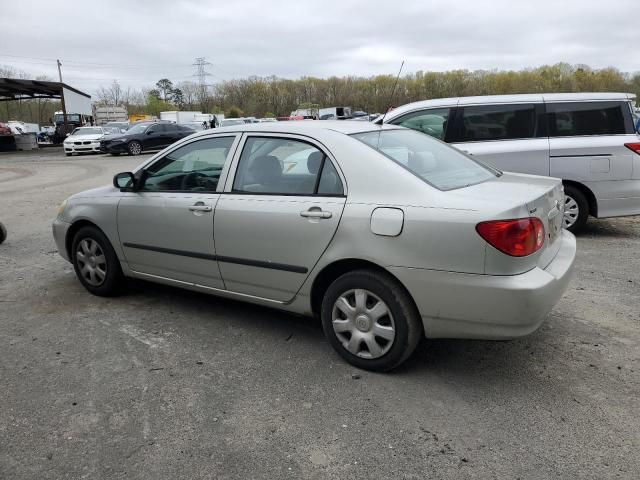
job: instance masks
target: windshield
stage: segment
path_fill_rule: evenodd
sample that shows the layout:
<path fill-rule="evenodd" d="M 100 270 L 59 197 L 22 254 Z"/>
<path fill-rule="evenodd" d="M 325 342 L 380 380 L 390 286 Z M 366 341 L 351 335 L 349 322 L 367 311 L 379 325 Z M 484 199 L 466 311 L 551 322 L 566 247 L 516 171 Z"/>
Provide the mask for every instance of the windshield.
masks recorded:
<path fill-rule="evenodd" d="M 382 153 L 431 185 L 441 190 L 450 190 L 480 183 L 500 175 L 500 172 L 471 159 L 449 146 L 422 133 L 406 129 L 381 130 L 353 134 L 352 136 Z"/>
<path fill-rule="evenodd" d="M 88 127 L 86 128 L 79 128 L 75 129 L 72 133 L 72 135 L 102 135 L 103 131 L 99 128 L 94 128 Z"/>
<path fill-rule="evenodd" d="M 151 125 L 148 124 L 140 124 L 132 126 L 129 130 L 125 131 L 127 135 L 132 134 L 137 134 L 144 133 L 146 129 Z"/>
<path fill-rule="evenodd" d="M 67 114 L 67 123 L 80 123 L 80 115 L 78 114 Z M 64 119 L 63 114 L 55 114 L 54 119 L 55 123 L 58 124 L 64 123 Z"/>

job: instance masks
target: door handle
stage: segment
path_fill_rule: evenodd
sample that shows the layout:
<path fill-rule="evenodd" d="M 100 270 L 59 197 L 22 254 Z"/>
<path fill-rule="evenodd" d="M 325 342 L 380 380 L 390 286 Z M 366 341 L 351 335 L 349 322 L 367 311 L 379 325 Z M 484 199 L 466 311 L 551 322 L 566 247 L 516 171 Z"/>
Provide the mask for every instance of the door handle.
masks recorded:
<path fill-rule="evenodd" d="M 332 213 L 328 211 L 323 211 L 318 209 L 310 210 L 300 212 L 301 217 L 312 218 L 318 218 L 327 219 L 332 217 Z"/>
<path fill-rule="evenodd" d="M 200 202 L 199 203 L 192 205 L 188 207 L 190 211 L 197 212 L 208 212 L 212 211 L 212 207 L 208 205 L 205 205 Z"/>

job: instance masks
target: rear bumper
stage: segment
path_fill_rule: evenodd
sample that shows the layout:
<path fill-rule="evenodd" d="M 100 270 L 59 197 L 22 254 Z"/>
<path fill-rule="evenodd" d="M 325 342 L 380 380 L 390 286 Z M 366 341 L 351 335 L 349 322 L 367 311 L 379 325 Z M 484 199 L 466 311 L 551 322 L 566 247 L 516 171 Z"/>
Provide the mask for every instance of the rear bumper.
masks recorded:
<path fill-rule="evenodd" d="M 66 247 L 66 236 L 71 224 L 60 220 L 56 218 L 52 225 L 53 236 L 59 253 L 65 260 L 70 261 L 70 259 Z"/>
<path fill-rule="evenodd" d="M 422 317 L 426 337 L 433 338 L 505 339 L 527 335 L 536 330 L 566 290 L 572 274 L 576 250 L 576 240 L 572 234 L 563 229 L 561 240 L 562 244 L 555 257 L 545 269 L 535 268 L 523 274 L 508 276 L 479 275 L 397 267 L 389 269 L 408 289 L 415 301 Z"/>

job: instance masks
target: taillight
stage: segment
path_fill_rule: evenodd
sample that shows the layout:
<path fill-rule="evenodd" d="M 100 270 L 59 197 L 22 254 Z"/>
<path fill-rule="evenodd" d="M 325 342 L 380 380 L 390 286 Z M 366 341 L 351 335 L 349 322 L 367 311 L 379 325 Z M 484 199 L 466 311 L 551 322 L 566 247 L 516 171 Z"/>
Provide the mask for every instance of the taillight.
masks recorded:
<path fill-rule="evenodd" d="M 635 153 L 640 155 L 640 143 L 625 143 L 624 146 L 631 150 Z"/>
<path fill-rule="evenodd" d="M 541 220 L 535 217 L 527 218 L 480 222 L 476 227 L 476 230 L 481 237 L 491 245 L 502 252 L 510 256 L 521 257 L 527 256 L 537 251 L 543 246 L 545 238 L 545 233 L 544 226 Z"/>

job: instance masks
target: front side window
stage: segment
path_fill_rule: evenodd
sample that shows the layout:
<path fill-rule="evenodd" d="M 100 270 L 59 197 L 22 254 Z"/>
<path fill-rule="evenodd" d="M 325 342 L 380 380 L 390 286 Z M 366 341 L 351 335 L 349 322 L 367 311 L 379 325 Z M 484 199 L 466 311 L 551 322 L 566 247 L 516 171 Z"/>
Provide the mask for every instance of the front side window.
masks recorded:
<path fill-rule="evenodd" d="M 141 190 L 148 191 L 216 192 L 221 172 L 235 138 L 235 136 L 202 139 L 185 145 L 172 151 L 146 169 L 144 185 Z"/>
<path fill-rule="evenodd" d="M 606 135 L 627 134 L 634 132 L 632 121 L 627 121 L 622 102 L 569 102 L 567 103 L 551 103 L 546 105 L 550 137 L 575 136 Z"/>
<path fill-rule="evenodd" d="M 440 140 L 444 140 L 445 136 L 450 112 L 450 108 L 437 108 L 410 113 L 392 121 L 392 124 L 400 125 L 429 135 Z"/>
<path fill-rule="evenodd" d="M 403 129 L 391 130 L 380 130 L 354 134 L 352 136 L 383 154 L 431 185 L 441 190 L 450 190 L 480 183 L 496 177 L 501 173 L 469 158 L 453 148 L 415 131 Z"/>
<path fill-rule="evenodd" d="M 456 130 L 451 142 L 465 142 L 535 138 L 536 118 L 536 110 L 534 104 L 513 104 L 511 105 L 488 105 L 459 107 L 456 119 Z"/>
<path fill-rule="evenodd" d="M 233 187 L 233 192 L 244 193 L 262 193 L 292 195 L 343 195 L 343 190 L 342 184 L 335 168 L 323 152 L 312 144 L 299 140 L 283 138 L 263 137 L 249 137 L 245 143 L 235 176 Z"/>

